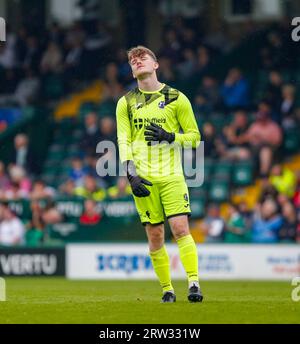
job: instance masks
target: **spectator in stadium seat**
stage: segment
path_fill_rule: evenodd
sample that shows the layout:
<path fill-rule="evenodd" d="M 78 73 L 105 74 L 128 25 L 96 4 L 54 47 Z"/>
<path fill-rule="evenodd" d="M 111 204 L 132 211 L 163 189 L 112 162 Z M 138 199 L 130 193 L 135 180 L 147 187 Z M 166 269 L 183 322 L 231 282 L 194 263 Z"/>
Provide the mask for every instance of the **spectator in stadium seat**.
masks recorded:
<path fill-rule="evenodd" d="M 264 177 L 268 175 L 273 159 L 274 154 L 278 149 L 282 141 L 282 133 L 281 129 L 277 123 L 271 120 L 270 116 L 271 110 L 270 105 L 266 101 L 262 101 L 259 105 L 257 114 L 256 115 L 256 120 L 252 123 L 247 131 L 239 138 L 238 142 L 241 144 L 248 143 L 255 158 L 258 158 L 259 162 L 260 175 Z"/>
<path fill-rule="evenodd" d="M 80 38 L 76 33 L 74 38 L 70 39 L 69 44 L 69 49 L 65 57 L 63 68 L 64 68 L 64 77 L 67 82 L 67 87 L 71 88 L 73 87 L 75 82 L 82 76 L 81 74 L 83 69 L 82 68 L 82 63 L 84 51 L 83 44 L 83 38 Z"/>
<path fill-rule="evenodd" d="M 278 192 L 287 196 L 291 198 L 294 196 L 296 188 L 296 178 L 295 174 L 291 170 L 287 168 L 283 168 L 280 164 L 276 164 L 272 167 L 269 179 L 271 184 L 275 187 Z"/>
<path fill-rule="evenodd" d="M 267 41 L 263 48 L 261 49 L 260 54 L 260 60 L 262 64 L 263 69 L 279 69 L 285 66 L 289 61 L 287 58 L 287 54 L 288 52 L 284 43 L 281 38 L 279 33 L 273 30 L 267 34 Z"/>
<path fill-rule="evenodd" d="M 16 70 L 14 69 L 6 69 L 5 72 L 5 76 L 4 76 L 2 84 L 0 84 L 1 89 L 0 93 L 7 94 L 13 94 L 15 91 L 18 84 L 18 74 Z"/>
<path fill-rule="evenodd" d="M 120 48 L 117 53 L 116 59 L 117 57 L 118 74 L 121 83 L 127 85 L 131 83 L 132 81 L 132 74 L 130 66 L 128 63 L 128 60 L 126 50 Z"/>
<path fill-rule="evenodd" d="M 295 207 L 295 208 L 300 210 L 300 175 L 299 177 L 300 172 L 298 171 L 296 187 L 296 189 L 295 193 L 293 197 L 293 203 Z"/>
<path fill-rule="evenodd" d="M 160 56 L 164 56 L 171 60 L 173 64 L 178 63 L 180 59 L 181 55 L 182 47 L 180 41 L 176 32 L 174 29 L 169 29 L 165 32 L 164 33 L 163 38 L 163 42 L 161 50 L 160 50 L 158 55 Z"/>
<path fill-rule="evenodd" d="M 219 109 L 221 100 L 220 94 L 219 87 L 217 80 L 213 77 L 209 75 L 205 75 L 202 79 L 201 85 L 197 91 L 197 94 L 203 96 L 206 100 L 208 106 L 213 110 Z"/>
<path fill-rule="evenodd" d="M 269 74 L 269 80 L 268 84 L 264 93 L 265 98 L 270 104 L 273 110 L 278 114 L 280 113 L 280 107 L 282 99 L 282 88 L 283 82 L 281 74 L 277 71 L 276 70 L 272 70 Z"/>
<path fill-rule="evenodd" d="M 40 89 L 40 81 L 35 72 L 33 69 L 28 68 L 26 69 L 25 70 L 25 76 L 18 84 L 12 98 L 13 101 L 22 106 L 33 104 L 37 101 Z"/>
<path fill-rule="evenodd" d="M 185 48 L 183 52 L 183 61 L 178 64 L 177 69 L 178 73 L 178 77 L 182 80 L 187 80 L 193 76 L 196 70 L 196 57 L 192 49 Z"/>
<path fill-rule="evenodd" d="M 229 218 L 226 223 L 226 226 L 224 238 L 224 242 L 233 243 L 240 243 L 247 242 L 247 230 L 246 223 L 242 215 L 240 214 L 239 209 L 236 205 L 230 203 L 229 208 Z"/>
<path fill-rule="evenodd" d="M 108 196 L 109 198 L 114 199 L 118 199 L 130 196 L 132 193 L 131 188 L 126 177 L 119 177 L 117 181 L 117 185 L 111 187 L 107 189 Z"/>
<path fill-rule="evenodd" d="M 41 50 L 39 46 L 39 42 L 37 37 L 33 36 L 28 36 L 25 40 L 26 47 L 25 48 L 25 54 L 24 58 L 22 62 L 23 68 L 37 71 L 40 64 Z"/>
<path fill-rule="evenodd" d="M 47 32 L 47 40 L 48 42 L 52 42 L 58 45 L 58 46 L 62 46 L 64 36 L 61 28 L 57 22 L 53 21 L 49 26 Z"/>
<path fill-rule="evenodd" d="M 106 193 L 105 189 L 98 187 L 97 182 L 95 178 L 89 175 L 86 175 L 84 179 L 84 185 L 79 187 L 74 188 L 74 194 L 75 196 L 79 196 L 85 198 L 93 199 L 95 201 L 101 201 L 106 197 Z"/>
<path fill-rule="evenodd" d="M 69 178 L 74 182 L 76 186 L 80 186 L 83 185 L 84 181 L 84 178 L 88 173 L 87 167 L 86 169 L 83 165 L 83 164 L 82 160 L 78 157 L 74 157 L 71 162 L 71 169 L 69 174 Z"/>
<path fill-rule="evenodd" d="M 203 125 L 202 135 L 202 139 L 205 143 L 205 147 L 204 152 L 205 157 L 213 158 L 217 158 L 219 155 L 219 149 L 218 142 L 216 136 L 216 132 L 214 127 L 211 123 L 207 122 Z"/>
<path fill-rule="evenodd" d="M 85 225 L 95 225 L 99 223 L 101 219 L 101 215 L 97 209 L 97 205 L 95 201 L 90 199 L 86 199 L 84 203 L 84 211 L 79 220 L 80 224 Z"/>
<path fill-rule="evenodd" d="M 239 110 L 235 112 L 233 121 L 227 126 L 223 127 L 223 142 L 226 147 L 224 154 L 224 158 L 231 160 L 246 160 L 251 158 L 251 153 L 249 148 L 249 144 L 239 139 L 246 133 L 248 129 L 248 120 L 246 112 L 243 110 Z"/>
<path fill-rule="evenodd" d="M 279 240 L 279 232 L 283 224 L 283 220 L 280 214 L 279 215 L 278 207 L 275 201 L 271 199 L 266 199 L 261 205 L 257 207 L 256 211 L 254 214 L 254 219 L 252 229 L 252 242 L 257 243 L 277 243 Z"/>
<path fill-rule="evenodd" d="M 1 206 L 2 210 L 1 209 L 2 217 L 0 220 L 0 245 L 9 246 L 21 245 L 24 242 L 25 228 L 21 221 L 9 207 L 7 204 Z"/>
<path fill-rule="evenodd" d="M 40 179 L 39 179 L 34 182 L 33 187 L 31 192 L 30 197 L 32 200 L 47 199 L 52 199 L 55 195 L 55 189 L 51 187 L 46 185 L 44 181 Z"/>
<path fill-rule="evenodd" d="M 202 231 L 204 232 L 205 236 L 205 242 L 214 243 L 218 242 L 222 242 L 223 240 L 225 228 L 225 223 L 223 219 L 220 215 L 220 207 L 216 204 L 212 204 L 208 206 L 207 216 L 204 218 L 202 226 Z"/>
<path fill-rule="evenodd" d="M 44 221 L 45 225 L 51 225 L 63 222 L 64 220 L 62 215 L 57 208 L 53 202 L 48 202 L 44 208 L 42 214 L 42 220 Z"/>
<path fill-rule="evenodd" d="M 214 26 L 206 35 L 204 39 L 204 43 L 214 50 L 225 53 L 230 51 L 233 47 L 234 44 L 231 41 L 230 37 L 228 33 L 229 31 L 228 29 L 229 27 L 225 21 L 220 18 L 219 17 Z"/>
<path fill-rule="evenodd" d="M 211 58 L 209 50 L 204 46 L 199 46 L 197 49 L 197 56 L 196 54 L 197 59 L 196 72 L 197 77 L 201 78 L 202 77 L 207 73 L 211 62 Z"/>
<path fill-rule="evenodd" d="M 100 133 L 99 129 L 98 124 L 97 114 L 94 112 L 90 112 L 85 116 L 84 123 L 85 125 L 83 137 L 80 144 L 80 148 L 83 150 L 86 155 L 94 155 L 95 157 L 96 151 L 96 147 L 99 141 Z"/>
<path fill-rule="evenodd" d="M 15 52 L 14 48 L 9 45 L 9 42 L 0 42 L 0 67 L 1 67 L 5 69 L 12 69 L 16 67 L 16 59 Z"/>
<path fill-rule="evenodd" d="M 39 78 L 35 74 L 33 70 L 28 67 L 25 71 L 25 77 L 19 81 L 13 94 L 5 94 L 1 95 L 0 100 L 0 105 L 12 104 L 10 103 L 16 104 L 20 106 L 25 106 L 30 104 L 34 104 L 37 101 L 40 88 L 40 83 Z"/>
<path fill-rule="evenodd" d="M 64 183 L 59 186 L 59 194 L 63 196 L 70 196 L 70 197 L 74 195 L 75 184 L 73 180 L 72 179 L 68 179 L 68 180 L 64 182 Z"/>
<path fill-rule="evenodd" d="M 204 94 L 198 93 L 195 98 L 193 103 L 193 107 L 195 115 L 197 122 L 200 122 L 203 118 L 204 115 L 206 118 L 212 113 L 213 109 L 207 98 Z"/>
<path fill-rule="evenodd" d="M 29 140 L 27 135 L 25 134 L 17 134 L 14 139 L 14 149 L 10 160 L 12 163 L 25 169 L 28 174 L 34 174 L 38 172 L 38 162 L 35 157 L 29 144 Z"/>
<path fill-rule="evenodd" d="M 225 107 L 226 109 L 231 110 L 238 108 L 238 107 L 243 108 L 248 107 L 250 99 L 249 96 L 249 86 L 247 81 L 242 74 L 240 68 L 232 68 L 228 73 L 226 78 L 221 88 L 221 93 Z"/>
<path fill-rule="evenodd" d="M 1 160 L 0 163 L 0 193 L 2 190 L 2 192 L 7 190 L 9 186 L 10 182 L 5 170 L 5 166 L 3 162 Z"/>
<path fill-rule="evenodd" d="M 29 197 L 31 188 L 31 181 L 26 175 L 26 173 L 24 169 L 20 166 L 14 165 L 10 165 L 8 169 L 10 180 L 11 181 L 9 186 L 5 193 L 5 198 L 9 200 L 25 199 Z"/>
<path fill-rule="evenodd" d="M 104 86 L 102 96 L 102 101 L 107 100 L 111 100 L 116 101 L 124 92 L 123 86 L 122 86 L 117 63 L 111 62 L 110 61 L 105 68 L 104 76 L 103 80 L 104 82 Z"/>
<path fill-rule="evenodd" d="M 26 225 L 26 229 L 25 240 L 27 246 L 35 247 L 38 246 L 42 243 L 44 236 L 44 232 L 45 224 L 43 218 L 43 210 L 40 205 L 38 201 L 33 201 L 30 205 L 32 215 L 30 220 L 29 221 Z"/>
<path fill-rule="evenodd" d="M 298 222 L 296 232 L 296 242 L 299 243 L 300 243 L 300 219 L 298 219 Z"/>
<path fill-rule="evenodd" d="M 197 42 L 196 31 L 188 27 L 184 27 L 180 30 L 181 32 L 179 33 L 178 31 L 179 36 L 181 39 L 181 44 L 183 48 L 183 50 L 186 49 L 190 49 L 193 51 L 195 51 L 197 44 Z"/>
<path fill-rule="evenodd" d="M 44 74 L 49 74 L 51 73 L 56 74 L 62 71 L 63 57 L 62 53 L 59 47 L 56 43 L 50 41 L 47 47 L 47 48 L 43 54 L 40 65 L 40 69 L 43 75 Z"/>
<path fill-rule="evenodd" d="M 295 242 L 296 240 L 297 226 L 297 217 L 295 209 L 292 203 L 290 202 L 286 202 L 288 203 L 285 203 L 281 210 L 282 211 L 283 219 L 283 224 L 279 232 L 279 240 L 282 242 Z"/>
<path fill-rule="evenodd" d="M 161 81 L 162 82 L 168 84 L 176 81 L 177 76 L 172 63 L 172 60 L 166 56 L 160 56 L 159 59 L 159 65 L 160 67 L 158 71 L 158 76 Z"/>
<path fill-rule="evenodd" d="M 276 200 L 279 194 L 275 187 L 271 184 L 269 179 L 267 178 L 263 178 L 261 181 L 260 189 L 261 189 L 260 195 L 258 200 L 260 204 L 264 202 L 267 199 L 271 199 Z"/>
<path fill-rule="evenodd" d="M 110 141 L 116 144 L 117 143 L 116 132 L 116 124 L 115 120 L 108 116 L 101 118 L 100 123 L 100 127 L 99 132 L 100 130 L 100 136 L 98 140 L 98 142 L 103 141 Z"/>
<path fill-rule="evenodd" d="M 287 126 L 289 121 L 293 120 L 293 116 L 296 106 L 296 90 L 294 86 L 290 84 L 289 84 L 282 86 L 282 101 L 280 105 L 280 109 L 281 113 L 282 123 L 284 127 Z"/>
<path fill-rule="evenodd" d="M 247 231 L 250 231 L 252 227 L 252 220 L 253 220 L 252 216 L 252 212 L 249 208 L 248 204 L 244 201 L 241 201 L 238 205 L 239 214 L 241 215 L 243 219 L 246 226 Z"/>

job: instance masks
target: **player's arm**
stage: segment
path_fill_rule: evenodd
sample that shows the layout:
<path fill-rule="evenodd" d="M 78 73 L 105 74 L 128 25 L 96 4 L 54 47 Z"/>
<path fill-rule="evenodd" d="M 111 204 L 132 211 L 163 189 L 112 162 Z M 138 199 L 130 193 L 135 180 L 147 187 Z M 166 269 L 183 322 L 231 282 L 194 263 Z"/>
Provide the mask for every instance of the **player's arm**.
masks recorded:
<path fill-rule="evenodd" d="M 194 114 L 191 104 L 188 98 L 181 92 L 177 101 L 178 108 L 177 106 L 177 118 L 180 125 L 184 133 L 175 133 L 175 141 L 183 145 L 192 145 L 193 149 L 199 146 L 201 137 L 196 120 Z"/>
<path fill-rule="evenodd" d="M 127 103 L 124 96 L 119 99 L 117 104 L 116 113 L 117 130 L 117 134 L 119 150 L 120 159 L 122 163 L 128 160 L 133 160 L 132 149 L 131 145 L 132 141 L 131 128 L 127 107 Z"/>
<path fill-rule="evenodd" d="M 136 170 L 133 159 L 132 149 L 131 145 L 132 141 L 131 128 L 127 107 L 127 103 L 125 97 L 122 97 L 118 102 L 116 110 L 117 129 L 117 133 L 119 150 L 120 159 L 127 174 L 127 176 L 131 186 L 133 194 L 138 197 L 144 197 L 149 196 L 150 192 L 144 185 L 152 186 L 152 183 L 138 176 Z"/>

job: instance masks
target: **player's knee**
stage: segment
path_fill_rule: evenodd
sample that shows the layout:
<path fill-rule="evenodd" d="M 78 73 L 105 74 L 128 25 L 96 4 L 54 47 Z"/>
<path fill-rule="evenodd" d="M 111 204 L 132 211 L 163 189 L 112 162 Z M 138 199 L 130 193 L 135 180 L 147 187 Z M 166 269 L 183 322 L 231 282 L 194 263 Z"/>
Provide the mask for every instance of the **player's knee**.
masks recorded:
<path fill-rule="evenodd" d="M 181 238 L 190 234 L 188 229 L 184 228 L 185 229 L 181 229 L 177 231 L 175 231 L 177 230 L 173 231 L 173 233 L 175 240 L 177 240 Z"/>
<path fill-rule="evenodd" d="M 146 228 L 149 244 L 154 248 L 158 249 L 163 245 L 164 241 L 164 233 L 163 226 L 161 225 L 157 226 L 147 225 L 147 228 Z"/>

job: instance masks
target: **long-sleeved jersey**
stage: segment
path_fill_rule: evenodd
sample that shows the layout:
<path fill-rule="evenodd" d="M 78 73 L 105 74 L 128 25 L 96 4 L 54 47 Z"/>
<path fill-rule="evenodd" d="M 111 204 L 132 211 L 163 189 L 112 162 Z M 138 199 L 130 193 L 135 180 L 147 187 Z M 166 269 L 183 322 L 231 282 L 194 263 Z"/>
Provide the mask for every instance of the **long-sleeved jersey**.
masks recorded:
<path fill-rule="evenodd" d="M 200 134 L 190 102 L 186 96 L 181 92 L 167 85 L 163 85 L 162 88 L 154 92 L 148 92 L 135 88 L 119 99 L 116 111 L 119 152 L 121 161 L 133 160 L 136 166 L 138 174 L 154 182 L 173 176 L 182 176 L 181 147 L 187 145 L 194 147 L 198 146 L 200 142 Z M 175 140 L 173 144 L 164 143 L 148 146 L 144 136 L 145 128 L 150 122 L 154 122 L 167 131 L 175 133 Z"/>

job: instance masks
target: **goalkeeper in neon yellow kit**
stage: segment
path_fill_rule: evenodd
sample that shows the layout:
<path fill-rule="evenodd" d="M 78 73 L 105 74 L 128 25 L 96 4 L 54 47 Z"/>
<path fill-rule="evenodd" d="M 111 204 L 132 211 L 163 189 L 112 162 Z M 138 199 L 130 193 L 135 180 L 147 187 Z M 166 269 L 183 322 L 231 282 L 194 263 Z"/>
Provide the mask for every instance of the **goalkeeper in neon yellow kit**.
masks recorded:
<path fill-rule="evenodd" d="M 163 291 L 162 302 L 176 302 L 176 296 L 171 282 L 169 257 L 164 242 L 164 216 L 168 219 L 174 237 L 178 245 L 180 258 L 187 275 L 189 284 L 188 291 L 188 301 L 193 302 L 201 302 L 203 298 L 199 285 L 198 270 L 198 258 L 196 245 L 189 231 L 188 216 L 191 212 L 187 187 L 182 170 L 180 150 L 186 143 L 196 148 L 200 142 L 200 135 L 190 102 L 184 94 L 177 90 L 159 82 L 155 73 L 159 66 L 155 55 L 149 48 L 138 46 L 128 50 L 128 59 L 134 76 L 137 80 L 138 87 L 129 92 L 118 101 L 116 112 L 118 141 L 120 157 L 130 182 L 135 202 L 141 221 L 145 227 L 148 239 L 151 261 Z M 183 133 L 178 133 L 182 129 Z"/>

